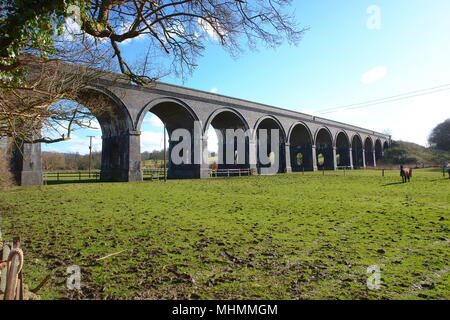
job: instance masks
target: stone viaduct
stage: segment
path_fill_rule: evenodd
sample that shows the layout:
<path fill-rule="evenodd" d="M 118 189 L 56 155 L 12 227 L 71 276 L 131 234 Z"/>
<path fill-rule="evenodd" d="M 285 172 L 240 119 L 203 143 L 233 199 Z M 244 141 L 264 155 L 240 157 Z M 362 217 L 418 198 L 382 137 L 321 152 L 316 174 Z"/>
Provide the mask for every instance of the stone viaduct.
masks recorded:
<path fill-rule="evenodd" d="M 91 104 L 95 97 L 108 101 L 110 112 L 96 115 L 102 131 L 102 152 L 101 181 L 142 181 L 140 146 L 141 127 L 146 113 L 151 112 L 160 118 L 165 124 L 169 135 L 176 129 L 183 128 L 193 132 L 194 121 L 201 123 L 203 133 L 199 138 L 193 135 L 191 143 L 200 147 L 199 151 L 207 147 L 208 139 L 207 131 L 210 126 L 217 130 L 234 129 L 280 129 L 281 142 L 278 150 L 274 150 L 280 157 L 280 172 L 327 170 L 336 170 L 339 165 L 351 168 L 364 168 L 368 166 L 376 166 L 377 161 L 383 157 L 384 149 L 390 145 L 390 136 L 370 130 L 297 112 L 257 103 L 163 83 L 158 83 L 145 87 L 134 86 L 119 76 L 113 80 L 106 75 L 84 90 L 78 102 L 83 103 L 83 96 L 89 96 Z M 16 152 L 14 171 L 20 185 L 42 185 L 41 148 L 39 144 L 23 144 L 20 152 Z M 208 163 L 175 165 L 169 161 L 168 178 L 209 178 Z M 258 160 L 256 164 L 222 165 L 222 167 L 249 168 L 255 173 L 260 172 L 260 165 Z M 246 142 L 246 154 L 256 153 L 258 135 Z M 219 145 L 219 157 L 224 154 L 225 147 Z M 169 152 L 175 143 L 169 142 Z"/>

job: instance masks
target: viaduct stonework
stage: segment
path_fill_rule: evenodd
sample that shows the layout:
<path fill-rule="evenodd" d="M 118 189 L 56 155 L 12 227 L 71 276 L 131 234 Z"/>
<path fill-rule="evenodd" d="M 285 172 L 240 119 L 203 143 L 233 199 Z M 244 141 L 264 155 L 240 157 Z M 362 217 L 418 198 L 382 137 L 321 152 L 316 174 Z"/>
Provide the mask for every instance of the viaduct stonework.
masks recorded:
<path fill-rule="evenodd" d="M 112 80 L 110 76 L 104 76 L 83 91 L 78 102 L 83 103 L 83 96 L 89 96 L 90 103 L 97 97 L 108 102 L 110 111 L 97 116 L 102 132 L 102 152 L 101 181 L 142 181 L 140 143 L 141 126 L 146 113 L 151 112 L 160 118 L 165 124 L 169 134 L 180 127 L 193 132 L 195 120 L 202 124 L 203 132 L 201 136 L 192 134 L 192 146 L 201 151 L 207 148 L 208 138 L 207 132 L 210 125 L 216 130 L 235 129 L 280 129 L 280 142 L 279 146 L 280 172 L 310 171 L 319 170 L 336 170 L 339 165 L 351 168 L 362 168 L 375 165 L 383 157 L 384 151 L 390 144 L 390 136 L 370 130 L 297 112 L 257 103 L 162 83 L 156 83 L 147 87 L 140 87 L 130 84 L 122 78 Z M 19 152 L 15 152 L 14 171 L 20 185 L 42 185 L 41 148 L 39 144 L 21 144 Z M 175 165 L 169 161 L 168 178 L 204 178 L 209 177 L 208 163 Z M 258 160 L 256 164 L 220 165 L 224 168 L 250 168 L 255 175 L 261 171 Z M 256 153 L 258 135 L 246 141 L 246 154 Z M 223 154 L 227 140 L 223 146 L 219 146 L 219 158 Z M 169 142 L 169 152 L 177 142 Z M 320 153 L 325 161 L 317 161 Z M 83 104 L 88 108 L 90 104 Z"/>

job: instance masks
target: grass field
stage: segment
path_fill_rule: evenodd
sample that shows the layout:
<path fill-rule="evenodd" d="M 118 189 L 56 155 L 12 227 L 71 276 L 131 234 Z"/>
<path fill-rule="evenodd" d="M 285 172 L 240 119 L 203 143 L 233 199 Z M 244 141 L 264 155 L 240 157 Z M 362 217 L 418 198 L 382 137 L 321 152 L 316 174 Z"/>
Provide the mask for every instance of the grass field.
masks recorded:
<path fill-rule="evenodd" d="M 50 272 L 55 276 L 40 292 L 43 299 L 75 297 L 65 287 L 67 266 L 75 265 L 81 266 L 82 298 L 190 299 L 450 299 L 450 179 L 442 178 L 442 171 L 429 170 L 414 170 L 413 182 L 401 185 L 397 171 L 387 172 L 384 178 L 379 171 L 334 172 L 259 176 L 242 178 L 131 183 L 90 183 L 21 188 L 0 195 L 0 207 L 3 233 L 9 238 L 16 234 L 22 236 L 25 255 L 25 280 L 32 289 Z M 367 268 L 374 265 L 381 267 L 381 288 L 373 291 L 367 288 Z M 124 253 L 99 261 L 95 259 L 125 249 Z"/>

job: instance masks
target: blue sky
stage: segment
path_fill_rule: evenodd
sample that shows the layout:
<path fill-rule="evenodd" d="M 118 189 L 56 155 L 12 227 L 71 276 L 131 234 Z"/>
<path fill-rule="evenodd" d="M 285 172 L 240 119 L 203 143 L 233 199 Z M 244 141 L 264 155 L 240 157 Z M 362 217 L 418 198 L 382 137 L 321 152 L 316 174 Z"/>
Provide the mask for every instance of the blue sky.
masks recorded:
<path fill-rule="evenodd" d="M 198 67 L 184 83 L 174 76 L 166 76 L 161 81 L 235 97 L 241 98 L 316 115 L 379 131 L 389 130 L 394 138 L 426 145 L 427 137 L 432 128 L 450 116 L 450 90 L 355 110 L 340 110 L 334 113 L 320 114 L 320 110 L 376 99 L 450 83 L 450 18 L 450 0 L 375 0 L 371 1 L 357 0 L 298 0 L 292 2 L 296 17 L 301 25 L 311 27 L 298 46 L 283 45 L 275 50 L 260 47 L 257 52 L 246 51 L 236 59 L 232 58 L 212 37 L 202 57 L 198 59 Z M 80 130 L 75 133 L 73 141 L 44 146 L 44 150 L 87 153 L 88 140 L 85 136 L 93 134 L 98 136 L 93 149 L 101 150 L 100 133 L 92 130 Z M 149 114 L 143 127 L 142 151 L 162 148 L 162 128 L 159 122 Z M 380 9 L 380 29 L 369 29 L 367 23 L 371 15 L 366 10 L 373 5 Z M 137 54 L 145 39 L 136 39 L 122 46 L 130 58 Z"/>

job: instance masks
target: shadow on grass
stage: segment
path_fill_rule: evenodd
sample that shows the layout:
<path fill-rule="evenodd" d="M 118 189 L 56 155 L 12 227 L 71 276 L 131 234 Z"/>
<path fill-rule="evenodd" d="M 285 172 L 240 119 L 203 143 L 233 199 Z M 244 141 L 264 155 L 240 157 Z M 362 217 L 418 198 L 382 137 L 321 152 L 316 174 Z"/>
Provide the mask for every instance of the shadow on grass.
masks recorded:
<path fill-rule="evenodd" d="M 98 183 L 103 181 L 97 180 L 81 180 L 75 179 L 77 180 L 62 180 L 56 181 L 58 180 L 52 181 L 45 181 L 45 185 L 52 185 L 69 184 L 74 184 L 93 183 Z"/>
<path fill-rule="evenodd" d="M 393 182 L 395 183 L 391 183 L 383 185 L 382 184 L 383 187 L 388 186 L 395 185 L 404 184 L 406 183 L 400 182 Z"/>
<path fill-rule="evenodd" d="M 450 178 L 445 177 L 444 179 L 444 177 L 439 179 L 430 180 L 430 182 L 435 182 L 439 181 L 450 180 Z"/>

